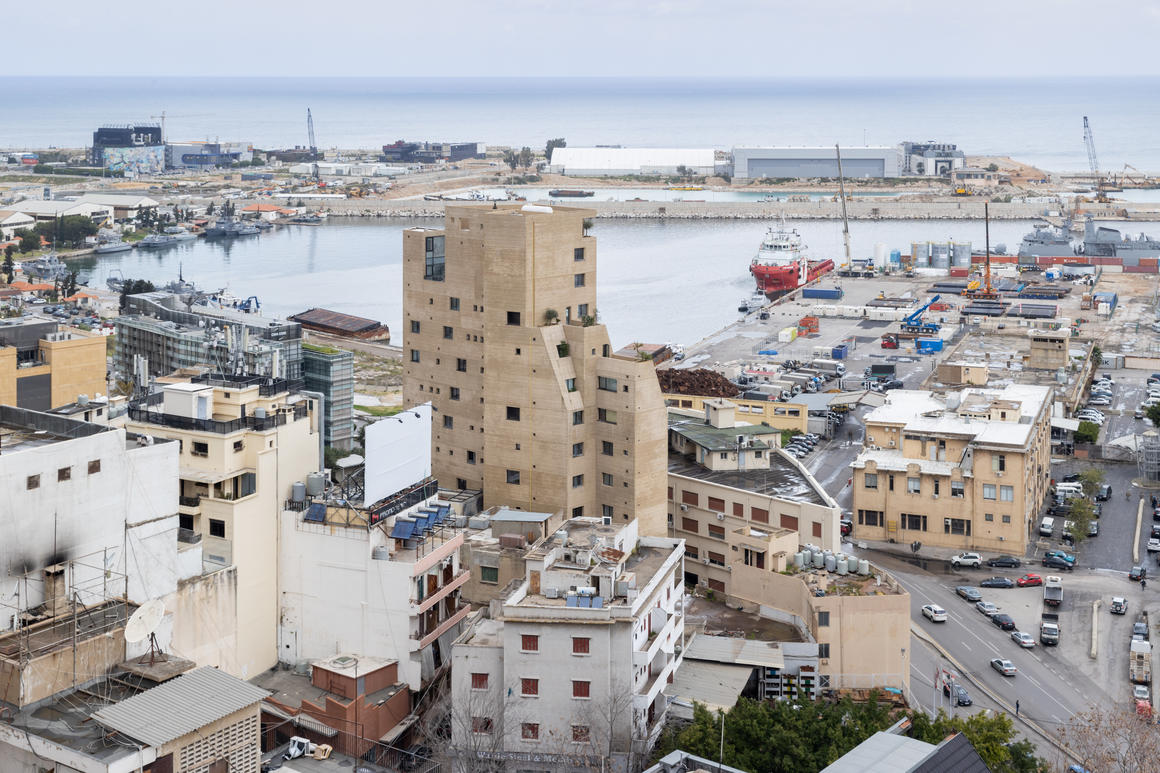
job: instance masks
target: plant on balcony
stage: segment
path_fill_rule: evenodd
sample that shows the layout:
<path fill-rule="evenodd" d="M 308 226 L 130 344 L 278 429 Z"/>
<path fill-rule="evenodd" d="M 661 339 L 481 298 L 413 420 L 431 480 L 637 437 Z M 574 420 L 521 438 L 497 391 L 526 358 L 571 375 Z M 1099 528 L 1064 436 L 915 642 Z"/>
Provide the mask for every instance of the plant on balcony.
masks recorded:
<path fill-rule="evenodd" d="M 590 230 L 594 224 L 594 220 L 591 218 L 586 218 L 582 220 L 583 231 L 583 235 L 586 236 L 588 235 Z"/>
<path fill-rule="evenodd" d="M 568 342 L 562 342 L 557 345 L 557 352 L 559 357 L 565 357 L 569 356 L 570 352 L 570 348 Z"/>
<path fill-rule="evenodd" d="M 559 314 L 557 310 L 553 308 L 546 308 L 543 316 L 544 320 L 544 325 L 552 325 L 559 321 Z"/>
<path fill-rule="evenodd" d="M 581 318 L 581 322 L 582 326 L 587 327 L 595 325 L 597 321 L 597 318 L 595 312 L 589 315 L 585 315 Z"/>

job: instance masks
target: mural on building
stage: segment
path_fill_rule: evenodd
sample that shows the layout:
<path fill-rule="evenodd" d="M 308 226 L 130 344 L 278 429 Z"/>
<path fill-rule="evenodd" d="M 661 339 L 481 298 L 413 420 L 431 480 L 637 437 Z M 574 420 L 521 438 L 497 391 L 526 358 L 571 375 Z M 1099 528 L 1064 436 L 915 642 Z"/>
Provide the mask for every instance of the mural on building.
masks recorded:
<path fill-rule="evenodd" d="M 104 148 L 105 168 L 111 171 L 144 174 L 155 174 L 165 171 L 165 145 L 116 148 Z"/>

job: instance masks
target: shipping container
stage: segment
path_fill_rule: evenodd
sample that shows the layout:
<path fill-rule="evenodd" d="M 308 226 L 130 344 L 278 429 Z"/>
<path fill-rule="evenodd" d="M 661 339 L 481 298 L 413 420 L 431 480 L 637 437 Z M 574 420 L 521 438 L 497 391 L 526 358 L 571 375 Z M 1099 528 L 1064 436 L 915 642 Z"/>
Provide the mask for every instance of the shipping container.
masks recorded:
<path fill-rule="evenodd" d="M 943 351 L 943 343 L 942 339 L 928 338 L 921 338 L 916 340 L 916 348 L 919 353 L 931 353 Z"/>
<path fill-rule="evenodd" d="M 839 288 L 806 287 L 802 292 L 802 298 L 807 299 L 816 299 L 839 300 L 843 297 L 843 291 Z"/>
<path fill-rule="evenodd" d="M 831 358 L 835 360 L 841 360 L 846 358 L 848 351 L 848 347 L 845 343 L 832 348 L 830 355 Z"/>

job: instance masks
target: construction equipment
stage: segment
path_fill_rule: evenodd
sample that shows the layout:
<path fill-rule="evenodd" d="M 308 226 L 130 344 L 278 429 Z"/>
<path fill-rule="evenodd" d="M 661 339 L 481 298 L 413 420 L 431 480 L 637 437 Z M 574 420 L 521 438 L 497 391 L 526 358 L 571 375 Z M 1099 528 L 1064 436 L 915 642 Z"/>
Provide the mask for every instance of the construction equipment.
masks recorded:
<path fill-rule="evenodd" d="M 318 157 L 313 120 L 310 108 L 307 109 L 307 122 L 309 145 L 310 156 L 312 160 L 316 160 Z"/>
<path fill-rule="evenodd" d="M 935 295 L 917 310 L 903 319 L 901 325 L 902 332 L 920 335 L 926 335 L 937 334 L 941 327 L 938 323 L 923 321 L 923 314 L 935 303 L 939 300 L 940 295 Z"/>
<path fill-rule="evenodd" d="M 983 286 L 973 288 L 969 284 L 967 289 L 963 291 L 962 295 L 976 300 L 998 300 L 1000 296 L 998 291 L 992 286 L 991 275 L 991 259 L 989 241 L 989 203 L 984 201 L 985 233 L 985 265 Z"/>
<path fill-rule="evenodd" d="M 1107 203 L 1109 199 L 1106 195 L 1107 192 L 1121 191 L 1122 187 L 1110 178 L 1105 178 L 1100 171 L 1094 143 L 1094 139 L 1088 117 L 1084 116 L 1083 120 L 1084 126 L 1084 140 L 1091 172 L 1097 193 L 1096 202 L 1101 203 Z"/>
<path fill-rule="evenodd" d="M 899 349 L 899 339 L 897 335 L 888 333 L 882 336 L 881 341 L 881 349 Z"/>
<path fill-rule="evenodd" d="M 837 144 L 835 145 L 839 178 L 839 185 L 841 197 L 841 208 L 843 224 L 843 236 L 845 252 L 845 262 L 842 267 L 843 270 L 849 270 L 851 263 L 851 251 L 846 202 L 846 195 L 844 189 L 844 178 L 840 153 L 840 148 Z"/>

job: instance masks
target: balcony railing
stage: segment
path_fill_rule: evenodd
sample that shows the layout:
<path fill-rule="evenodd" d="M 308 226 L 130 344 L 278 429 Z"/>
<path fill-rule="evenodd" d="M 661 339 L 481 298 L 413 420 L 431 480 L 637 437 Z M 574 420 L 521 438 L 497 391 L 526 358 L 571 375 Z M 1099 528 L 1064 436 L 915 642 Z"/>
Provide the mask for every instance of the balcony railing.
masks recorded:
<path fill-rule="evenodd" d="M 186 496 L 179 496 L 179 505 L 181 506 L 195 508 L 200 507 L 201 497 L 197 496 L 190 497 Z"/>
<path fill-rule="evenodd" d="M 131 421 L 146 423 L 175 429 L 227 434 L 243 430 L 266 431 L 285 425 L 291 415 L 294 421 L 306 417 L 308 410 L 307 404 L 303 402 L 294 404 L 292 412 L 288 413 L 281 412 L 263 417 L 248 416 L 226 421 L 207 419 L 198 419 L 153 411 L 139 405 L 130 407 L 128 413 Z"/>

